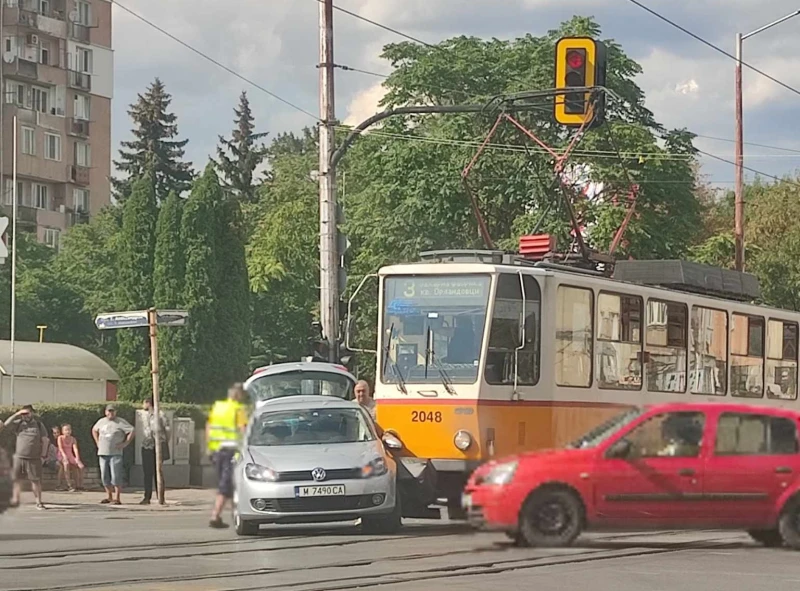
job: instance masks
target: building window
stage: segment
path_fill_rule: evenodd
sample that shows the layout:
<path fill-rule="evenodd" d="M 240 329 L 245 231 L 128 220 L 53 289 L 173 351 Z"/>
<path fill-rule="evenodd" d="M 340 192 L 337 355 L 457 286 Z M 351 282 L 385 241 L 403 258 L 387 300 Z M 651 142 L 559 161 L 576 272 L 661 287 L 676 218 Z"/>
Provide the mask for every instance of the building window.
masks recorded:
<path fill-rule="evenodd" d="M 42 40 L 40 43 L 40 48 L 39 62 L 44 65 L 50 65 L 50 42 L 46 40 Z"/>
<path fill-rule="evenodd" d="M 9 178 L 5 179 L 5 184 L 4 188 L 5 194 L 3 201 L 5 205 L 9 206 L 13 205 L 14 192 L 13 191 L 13 180 Z M 23 182 L 19 181 L 17 183 L 17 198 L 19 203 L 22 204 L 23 202 L 23 197 L 24 187 Z"/>
<path fill-rule="evenodd" d="M 797 398 L 798 362 L 798 324 L 776 320 L 769 320 L 767 328 L 766 392 L 769 398 L 793 400 Z"/>
<path fill-rule="evenodd" d="M 21 129 L 22 131 L 22 153 L 29 155 L 36 155 L 35 145 L 35 129 L 33 128 L 23 126 Z"/>
<path fill-rule="evenodd" d="M 641 298 L 633 296 L 609 293 L 601 293 L 598 297 L 596 361 L 598 387 L 606 389 L 628 389 L 637 390 L 641 388 L 642 380 L 641 355 L 642 347 L 642 317 L 643 303 Z"/>
<path fill-rule="evenodd" d="M 21 107 L 25 104 L 25 86 L 14 81 L 6 80 L 6 97 L 5 102 L 9 104 L 15 104 Z"/>
<path fill-rule="evenodd" d="M 732 314 L 731 344 L 731 391 L 734 396 L 754 398 L 763 398 L 764 384 L 764 344 L 765 322 L 763 317 L 750 316 L 741 314 Z"/>
<path fill-rule="evenodd" d="M 539 379 L 539 336 L 541 293 L 538 282 L 531 276 L 503 273 L 498 276 L 486 363 L 486 383 L 499 385 L 506 384 L 535 385 Z"/>
<path fill-rule="evenodd" d="M 90 118 L 90 99 L 88 95 L 74 94 L 74 119 L 89 120 Z"/>
<path fill-rule="evenodd" d="M 76 1 L 77 23 L 84 26 L 91 26 L 91 5 L 87 2 L 80 1 Z"/>
<path fill-rule="evenodd" d="M 37 111 L 45 113 L 49 113 L 49 89 L 40 87 L 33 86 L 31 89 L 31 108 Z"/>
<path fill-rule="evenodd" d="M 32 194 L 33 206 L 38 209 L 49 210 L 49 202 L 48 187 L 45 185 L 34 183 L 32 185 Z"/>
<path fill-rule="evenodd" d="M 715 395 L 724 396 L 727 391 L 728 323 L 727 313 L 723 311 L 694 306 L 691 317 L 689 375 L 690 391 L 694 394 Z"/>
<path fill-rule="evenodd" d="M 90 74 L 92 73 L 92 50 L 78 47 L 76 49 L 76 57 L 77 61 L 76 66 L 76 70 L 79 72 Z"/>
<path fill-rule="evenodd" d="M 75 211 L 79 212 L 83 212 L 87 213 L 89 210 L 89 191 L 86 189 L 73 189 L 73 204 Z"/>
<path fill-rule="evenodd" d="M 61 136 L 59 135 L 49 133 L 45 133 L 45 150 L 44 157 L 49 160 L 60 161 L 61 159 Z"/>
<path fill-rule="evenodd" d="M 75 165 L 82 167 L 91 167 L 91 150 L 90 145 L 84 142 L 75 142 Z"/>
<path fill-rule="evenodd" d="M 647 330 L 646 335 L 647 353 L 647 387 L 650 392 L 686 392 L 687 334 L 687 321 L 688 311 L 685 304 L 655 300 L 649 300 L 647 306 Z"/>
<path fill-rule="evenodd" d="M 566 286 L 558 286 L 556 326 L 556 357 L 555 361 L 556 377 L 556 384 L 560 386 L 589 387 L 592 379 L 593 295 L 591 290 Z"/>
<path fill-rule="evenodd" d="M 44 232 L 44 243 L 48 246 L 57 250 L 58 250 L 60 241 L 60 230 L 53 228 L 46 228 Z"/>

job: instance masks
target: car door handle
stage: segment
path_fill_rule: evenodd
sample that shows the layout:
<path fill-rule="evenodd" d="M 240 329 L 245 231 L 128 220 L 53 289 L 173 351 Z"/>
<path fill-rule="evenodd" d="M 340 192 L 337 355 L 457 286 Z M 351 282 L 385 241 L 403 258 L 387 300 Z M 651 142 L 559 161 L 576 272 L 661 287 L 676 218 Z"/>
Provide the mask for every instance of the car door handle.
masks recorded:
<path fill-rule="evenodd" d="M 679 470 L 678 474 L 681 476 L 694 476 L 695 474 L 695 470 L 686 468 L 684 469 Z"/>
<path fill-rule="evenodd" d="M 775 468 L 775 473 L 782 474 L 788 474 L 792 473 L 792 469 L 790 467 L 786 466 L 780 466 Z"/>

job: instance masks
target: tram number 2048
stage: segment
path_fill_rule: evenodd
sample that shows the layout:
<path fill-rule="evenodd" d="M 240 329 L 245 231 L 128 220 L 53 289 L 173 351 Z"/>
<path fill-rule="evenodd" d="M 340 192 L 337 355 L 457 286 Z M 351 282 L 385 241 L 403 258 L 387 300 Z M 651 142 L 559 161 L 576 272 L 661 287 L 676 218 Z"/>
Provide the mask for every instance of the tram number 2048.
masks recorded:
<path fill-rule="evenodd" d="M 427 422 L 434 423 L 442 423 L 442 413 L 438 411 L 412 411 L 412 422 L 418 422 L 423 423 Z"/>

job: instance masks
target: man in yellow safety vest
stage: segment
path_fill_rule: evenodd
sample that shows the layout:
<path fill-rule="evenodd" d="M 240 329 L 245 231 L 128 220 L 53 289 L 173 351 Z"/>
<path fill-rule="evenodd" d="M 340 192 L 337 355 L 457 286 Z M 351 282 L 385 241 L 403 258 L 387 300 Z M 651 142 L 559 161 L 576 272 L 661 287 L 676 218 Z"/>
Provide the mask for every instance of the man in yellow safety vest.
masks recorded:
<path fill-rule="evenodd" d="M 210 413 L 206 428 L 206 440 L 208 444 L 208 450 L 217 472 L 218 482 L 218 490 L 210 523 L 211 528 L 225 528 L 229 526 L 222 521 L 221 514 L 227 500 L 233 500 L 233 463 L 248 421 L 248 410 L 244 402 L 246 395 L 241 383 L 236 383 L 228 391 L 228 398 L 223 401 L 216 401 Z"/>

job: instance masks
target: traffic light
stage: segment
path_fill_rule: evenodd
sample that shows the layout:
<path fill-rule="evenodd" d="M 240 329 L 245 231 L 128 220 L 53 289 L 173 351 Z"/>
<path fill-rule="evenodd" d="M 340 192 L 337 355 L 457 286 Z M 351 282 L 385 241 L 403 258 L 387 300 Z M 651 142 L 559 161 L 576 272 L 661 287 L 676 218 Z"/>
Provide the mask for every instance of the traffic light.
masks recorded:
<path fill-rule="evenodd" d="M 605 86 L 606 78 L 606 49 L 603 43 L 587 37 L 567 37 L 559 40 L 556 45 L 556 90 L 562 91 L 572 88 L 585 88 Z M 592 128 L 604 122 L 605 93 L 601 91 L 595 94 L 594 105 L 590 100 L 592 93 L 583 91 L 557 94 L 555 98 L 555 118 L 558 123 L 572 127 L 581 127 L 586 121 Z"/>

